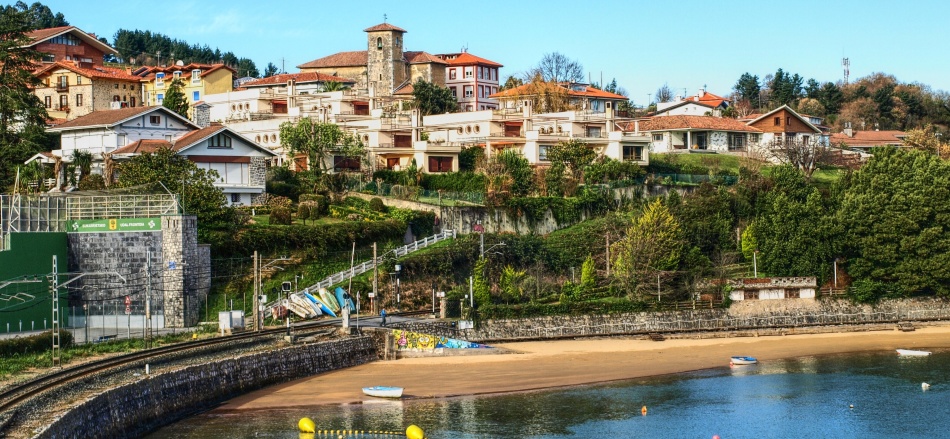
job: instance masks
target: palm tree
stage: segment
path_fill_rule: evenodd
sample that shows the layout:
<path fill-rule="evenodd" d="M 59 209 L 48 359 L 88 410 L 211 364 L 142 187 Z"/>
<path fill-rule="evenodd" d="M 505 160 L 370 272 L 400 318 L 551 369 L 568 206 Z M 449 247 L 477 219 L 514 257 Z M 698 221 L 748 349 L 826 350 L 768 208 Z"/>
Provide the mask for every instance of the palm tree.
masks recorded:
<path fill-rule="evenodd" d="M 336 81 L 325 81 L 323 87 L 323 91 L 326 92 L 341 91 L 349 89 L 349 87 L 344 85 L 340 82 Z"/>
<path fill-rule="evenodd" d="M 72 156 L 72 161 L 74 165 L 79 171 L 80 175 L 78 180 L 81 181 L 91 173 L 92 158 L 92 154 L 86 151 L 74 150 Z"/>

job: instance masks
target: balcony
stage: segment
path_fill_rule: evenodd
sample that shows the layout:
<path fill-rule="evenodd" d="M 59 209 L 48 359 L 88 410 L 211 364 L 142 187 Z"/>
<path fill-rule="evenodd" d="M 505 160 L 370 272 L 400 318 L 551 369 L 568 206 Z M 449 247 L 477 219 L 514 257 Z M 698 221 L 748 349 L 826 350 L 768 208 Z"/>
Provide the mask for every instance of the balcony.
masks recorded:
<path fill-rule="evenodd" d="M 67 92 L 69 88 L 69 85 L 65 83 L 58 83 L 54 85 L 55 91 L 60 92 Z"/>

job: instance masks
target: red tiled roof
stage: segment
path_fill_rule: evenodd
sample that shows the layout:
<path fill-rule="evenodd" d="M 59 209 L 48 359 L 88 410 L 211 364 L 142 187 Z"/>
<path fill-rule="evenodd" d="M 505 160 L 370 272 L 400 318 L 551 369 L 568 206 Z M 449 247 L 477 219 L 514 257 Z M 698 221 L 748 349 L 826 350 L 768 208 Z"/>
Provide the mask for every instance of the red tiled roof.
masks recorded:
<path fill-rule="evenodd" d="M 725 102 L 729 102 L 729 99 L 724 98 L 720 96 L 704 91 L 701 96 L 691 96 L 682 100 L 687 101 L 695 102 L 715 108 L 721 106 Z"/>
<path fill-rule="evenodd" d="M 423 51 L 408 51 L 403 53 L 403 57 L 408 63 L 413 64 L 430 63 L 443 64 L 447 65 L 448 63 L 442 59 L 438 57 Z"/>
<path fill-rule="evenodd" d="M 331 81 L 343 83 L 353 83 L 354 81 L 346 78 L 315 72 L 310 72 L 306 73 L 281 74 L 246 82 L 242 86 L 249 87 L 279 84 L 285 84 L 288 80 L 293 79 L 298 83 L 321 82 L 326 82 Z"/>
<path fill-rule="evenodd" d="M 383 23 L 364 29 L 364 32 L 387 31 L 397 31 L 405 33 L 408 31 L 392 25 L 388 23 Z"/>
<path fill-rule="evenodd" d="M 62 33 L 74 27 L 75 26 L 61 26 L 57 27 L 42 29 L 38 29 L 27 33 L 26 36 L 35 41 L 41 41 Z"/>
<path fill-rule="evenodd" d="M 849 146 L 873 146 L 896 145 L 902 145 L 904 140 L 900 139 L 908 134 L 906 132 L 895 130 L 889 130 L 885 131 L 854 131 L 853 136 L 849 136 L 844 133 L 838 133 L 832 134 L 830 140 L 832 144 L 836 144 L 843 143 Z"/>
<path fill-rule="evenodd" d="M 335 67 L 339 67 L 366 66 L 368 62 L 368 52 L 364 50 L 358 51 L 340 52 L 302 64 L 297 66 L 297 68 L 312 68 Z"/>
<path fill-rule="evenodd" d="M 394 95 L 412 95 L 414 91 L 414 88 L 412 83 L 407 83 L 393 92 Z"/>
<path fill-rule="evenodd" d="M 127 72 L 123 69 L 104 67 L 81 68 L 71 61 L 61 61 L 46 65 L 34 73 L 34 76 L 41 77 L 47 73 L 50 73 L 58 68 L 66 69 L 88 78 L 101 78 L 133 82 L 138 82 L 140 78 Z"/>
<path fill-rule="evenodd" d="M 495 67 L 503 67 L 503 65 L 465 52 L 461 53 L 439 54 L 437 56 L 444 60 L 450 65 L 481 65 Z"/>
<path fill-rule="evenodd" d="M 224 64 L 210 64 L 190 63 L 182 66 L 175 65 L 162 67 L 158 66 L 150 66 L 144 69 L 140 69 L 136 70 L 136 75 L 140 77 L 144 81 L 149 81 L 154 80 L 156 73 L 162 72 L 168 74 L 172 74 L 176 71 L 187 72 L 189 75 L 192 70 L 201 69 L 201 78 L 215 71 L 222 69 L 230 70 L 235 75 L 236 70 Z M 181 74 L 183 79 L 185 74 Z M 171 78 L 166 77 L 169 81 Z"/>
<path fill-rule="evenodd" d="M 27 33 L 26 36 L 32 40 L 34 45 L 53 37 L 66 33 L 73 33 L 78 37 L 88 44 L 98 46 L 104 52 L 108 54 L 113 54 L 117 53 L 114 48 L 97 40 L 94 35 L 89 34 L 74 26 L 63 26 L 36 30 Z"/>
<path fill-rule="evenodd" d="M 762 131 L 735 119 L 710 116 L 675 115 L 671 116 L 657 116 L 647 120 L 643 120 L 639 122 L 640 131 L 657 131 L 679 129 L 689 129 L 750 132 L 757 133 Z M 633 130 L 634 122 L 629 122 L 621 128 L 625 131 Z"/>
<path fill-rule="evenodd" d="M 206 138 L 226 129 L 223 125 L 216 124 L 212 124 L 207 127 L 198 130 L 192 131 L 174 141 L 174 150 L 179 151 L 195 144 Z"/>
<path fill-rule="evenodd" d="M 132 154 L 154 153 L 163 148 L 175 150 L 172 144 L 165 140 L 159 139 L 143 139 L 128 144 L 113 151 L 113 155 Z"/>
<path fill-rule="evenodd" d="M 585 91 L 578 91 L 565 86 L 568 83 L 562 83 L 557 86 L 565 89 L 569 96 L 582 97 L 596 97 L 608 99 L 628 100 L 625 96 L 600 90 L 585 84 Z M 489 98 L 495 98 L 514 97 L 528 95 L 531 85 L 530 83 L 495 93 L 489 96 Z"/>
<path fill-rule="evenodd" d="M 55 129 L 84 127 L 99 126 L 110 126 L 144 113 L 163 107 L 155 106 L 150 106 L 146 107 L 132 107 L 113 110 L 96 111 L 56 126 Z"/>

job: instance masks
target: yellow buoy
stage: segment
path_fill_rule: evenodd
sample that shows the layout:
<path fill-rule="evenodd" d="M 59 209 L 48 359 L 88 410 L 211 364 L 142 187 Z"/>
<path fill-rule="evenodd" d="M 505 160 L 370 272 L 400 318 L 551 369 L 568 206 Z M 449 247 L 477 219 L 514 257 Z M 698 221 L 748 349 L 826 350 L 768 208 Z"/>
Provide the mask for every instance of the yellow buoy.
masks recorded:
<path fill-rule="evenodd" d="M 315 433 L 315 424 L 313 420 L 307 417 L 303 417 L 298 422 L 298 427 L 300 432 L 309 433 Z"/>
<path fill-rule="evenodd" d="M 415 425 L 410 425 L 406 430 L 406 435 L 407 439 L 424 439 L 424 434 L 423 430 L 419 427 Z"/>
<path fill-rule="evenodd" d="M 643 406 L 641 410 L 642 415 L 645 416 L 647 415 L 647 407 L 645 406 Z"/>

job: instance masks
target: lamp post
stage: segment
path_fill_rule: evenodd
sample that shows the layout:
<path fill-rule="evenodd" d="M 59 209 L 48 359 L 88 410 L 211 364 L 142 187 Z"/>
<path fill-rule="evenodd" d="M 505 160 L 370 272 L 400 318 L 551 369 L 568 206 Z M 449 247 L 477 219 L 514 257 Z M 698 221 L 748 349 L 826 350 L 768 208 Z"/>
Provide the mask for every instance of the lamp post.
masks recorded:
<path fill-rule="evenodd" d="M 401 304 L 400 287 L 400 282 L 401 264 L 395 264 L 395 283 L 396 305 L 396 309 L 399 313 L 400 302 Z"/>

